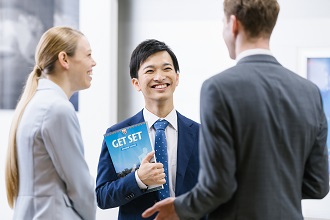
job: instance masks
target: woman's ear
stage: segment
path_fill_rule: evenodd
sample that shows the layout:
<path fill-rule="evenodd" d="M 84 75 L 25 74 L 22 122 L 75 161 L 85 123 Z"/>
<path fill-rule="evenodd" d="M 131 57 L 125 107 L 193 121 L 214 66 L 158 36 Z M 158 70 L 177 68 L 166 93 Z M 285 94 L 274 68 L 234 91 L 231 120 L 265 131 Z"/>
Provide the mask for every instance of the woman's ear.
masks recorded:
<path fill-rule="evenodd" d="M 63 51 L 58 54 L 58 59 L 60 64 L 63 68 L 67 69 L 69 68 L 68 55 L 66 54 L 67 53 Z"/>

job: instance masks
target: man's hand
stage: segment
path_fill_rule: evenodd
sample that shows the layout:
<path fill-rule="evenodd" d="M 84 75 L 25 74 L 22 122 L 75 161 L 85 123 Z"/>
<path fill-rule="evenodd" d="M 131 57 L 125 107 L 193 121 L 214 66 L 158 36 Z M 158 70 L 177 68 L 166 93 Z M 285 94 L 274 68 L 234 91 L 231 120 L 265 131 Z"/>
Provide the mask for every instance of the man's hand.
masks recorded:
<path fill-rule="evenodd" d="M 175 198 L 174 197 L 170 197 L 168 198 L 156 203 L 141 214 L 143 218 L 147 218 L 154 214 L 155 212 L 159 212 L 158 213 L 156 217 L 155 220 L 179 220 L 179 218 L 177 214 L 174 206 L 174 202 Z"/>
<path fill-rule="evenodd" d="M 143 159 L 139 168 L 137 171 L 137 174 L 140 179 L 144 184 L 148 186 L 151 185 L 158 185 L 163 184 L 166 182 L 165 177 L 165 175 L 162 163 L 154 163 L 149 161 L 154 157 L 154 151 L 153 151 L 149 153 L 148 153 L 144 159 Z"/>

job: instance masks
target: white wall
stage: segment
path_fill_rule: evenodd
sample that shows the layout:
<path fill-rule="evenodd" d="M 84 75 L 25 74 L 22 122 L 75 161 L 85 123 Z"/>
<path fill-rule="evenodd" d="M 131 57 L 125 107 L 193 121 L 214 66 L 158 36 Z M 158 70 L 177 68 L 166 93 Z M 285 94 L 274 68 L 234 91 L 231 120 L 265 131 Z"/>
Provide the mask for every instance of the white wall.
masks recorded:
<path fill-rule="evenodd" d="M 107 127 L 117 122 L 117 47 L 118 9 L 117 0 L 80 0 L 80 29 L 86 35 L 90 42 L 93 56 L 97 64 L 93 71 L 93 79 L 91 88 L 80 93 L 80 110 L 78 114 L 85 146 L 85 156 L 93 177 L 96 178 L 98 161 L 100 153 L 103 136 Z M 117 219 L 118 209 L 113 209 L 105 210 L 97 209 L 97 219 Z"/>
<path fill-rule="evenodd" d="M 130 54 L 137 44 L 146 39 L 153 38 L 163 41 L 169 45 L 177 55 L 181 69 L 179 85 L 175 93 L 175 106 L 183 114 L 199 122 L 199 92 L 203 80 L 235 64 L 235 62 L 229 59 L 225 45 L 222 39 L 222 1 L 216 0 L 119 0 L 96 0 L 92 1 L 81 0 L 81 18 L 80 25 L 90 42 L 97 65 L 94 70 L 93 84 L 91 88 L 81 93 L 80 98 L 81 110 L 78 115 L 80 120 L 85 146 L 86 156 L 92 175 L 96 178 L 96 171 L 103 134 L 108 126 L 137 112 L 144 106 L 142 95 L 133 90 L 130 82 L 128 65 Z M 330 47 L 330 16 L 329 12 L 330 0 L 279 0 L 281 7 L 280 15 L 271 40 L 271 47 L 274 54 L 283 65 L 294 71 L 298 71 L 299 55 L 299 50 L 303 48 L 315 48 Z M 0 219 L 10 219 L 12 213 L 7 204 L 3 176 L 8 132 L 12 115 L 12 111 L 0 111 L 0 210 Z M 325 218 L 330 219 L 330 202 L 329 195 L 326 199 L 319 201 L 304 201 L 303 206 L 305 217 Z M 98 209 L 97 219 L 117 219 L 117 209 L 103 210 Z"/>

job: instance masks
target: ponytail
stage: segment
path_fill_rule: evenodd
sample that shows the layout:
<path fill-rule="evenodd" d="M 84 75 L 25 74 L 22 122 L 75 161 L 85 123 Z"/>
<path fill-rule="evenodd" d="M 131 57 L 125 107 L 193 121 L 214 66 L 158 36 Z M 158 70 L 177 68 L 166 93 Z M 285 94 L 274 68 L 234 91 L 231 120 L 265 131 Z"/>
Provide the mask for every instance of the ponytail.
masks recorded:
<path fill-rule="evenodd" d="M 19 185 L 19 173 L 17 156 L 16 135 L 17 129 L 20 122 L 22 116 L 27 105 L 30 101 L 36 92 L 38 84 L 38 80 L 42 74 L 42 69 L 36 65 L 33 70 L 29 75 L 24 90 L 18 103 L 15 110 L 10 130 L 9 135 L 9 141 L 8 145 L 7 154 L 5 174 L 6 186 L 8 204 L 12 209 L 16 199 L 18 195 Z"/>
<path fill-rule="evenodd" d="M 55 64 L 58 59 L 58 54 L 62 51 L 74 55 L 78 41 L 83 35 L 80 31 L 64 26 L 57 26 L 49 29 L 42 35 L 36 48 L 35 57 L 35 61 L 36 65 L 30 74 L 26 82 L 25 88 L 17 105 L 14 114 L 9 134 L 9 140 L 7 152 L 5 176 L 6 184 L 7 198 L 9 206 L 13 208 L 19 192 L 19 170 L 17 154 L 17 145 L 16 140 L 17 130 L 21 119 L 26 107 L 35 94 L 38 84 L 38 79 L 44 74 L 52 74 Z"/>

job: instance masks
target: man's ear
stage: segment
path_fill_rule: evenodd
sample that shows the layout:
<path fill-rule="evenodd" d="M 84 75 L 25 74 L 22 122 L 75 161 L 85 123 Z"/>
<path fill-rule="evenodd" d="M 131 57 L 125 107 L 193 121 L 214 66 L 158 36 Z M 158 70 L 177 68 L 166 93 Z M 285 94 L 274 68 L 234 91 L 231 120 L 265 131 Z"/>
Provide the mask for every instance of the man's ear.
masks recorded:
<path fill-rule="evenodd" d="M 67 53 L 63 51 L 58 54 L 58 59 L 60 64 L 63 68 L 67 69 L 69 68 L 68 55 L 66 54 Z"/>
<path fill-rule="evenodd" d="M 138 91 L 142 91 L 141 90 L 138 79 L 136 78 L 132 78 L 131 82 L 132 82 L 133 87 Z"/>
<path fill-rule="evenodd" d="M 176 86 L 180 85 L 179 84 L 179 77 L 180 79 L 179 75 L 181 74 L 177 73 L 176 74 Z"/>
<path fill-rule="evenodd" d="M 237 36 L 239 28 L 239 26 L 240 24 L 235 15 L 231 15 L 230 18 L 230 22 L 232 34 L 235 36 Z"/>

